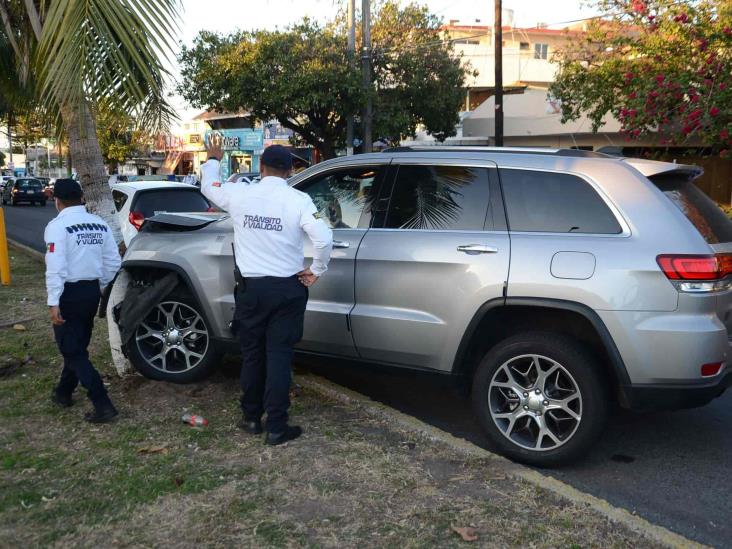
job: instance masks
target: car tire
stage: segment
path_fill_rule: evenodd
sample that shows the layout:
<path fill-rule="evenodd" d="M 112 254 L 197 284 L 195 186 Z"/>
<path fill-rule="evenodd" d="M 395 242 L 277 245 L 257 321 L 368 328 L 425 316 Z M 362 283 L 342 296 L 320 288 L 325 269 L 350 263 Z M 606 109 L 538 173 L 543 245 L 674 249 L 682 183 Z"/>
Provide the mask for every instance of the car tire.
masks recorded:
<path fill-rule="evenodd" d="M 163 299 L 146 317 L 125 346 L 126 355 L 135 368 L 146 377 L 156 380 L 178 383 L 189 383 L 201 380 L 209 376 L 218 363 L 220 357 L 212 338 L 211 328 L 203 313 L 199 304 L 186 292 L 176 291 Z M 194 328 L 199 332 L 184 333 L 188 328 Z M 176 334 L 180 343 L 176 345 Z M 165 342 L 175 344 L 168 347 Z M 187 351 L 188 356 L 183 352 L 182 347 Z"/>
<path fill-rule="evenodd" d="M 606 379 L 597 361 L 579 342 L 563 335 L 546 332 L 531 332 L 509 338 L 494 346 L 483 358 L 474 375 L 472 390 L 473 409 L 483 429 L 498 452 L 516 461 L 541 467 L 556 467 L 569 463 L 586 453 L 604 430 L 610 407 Z"/>

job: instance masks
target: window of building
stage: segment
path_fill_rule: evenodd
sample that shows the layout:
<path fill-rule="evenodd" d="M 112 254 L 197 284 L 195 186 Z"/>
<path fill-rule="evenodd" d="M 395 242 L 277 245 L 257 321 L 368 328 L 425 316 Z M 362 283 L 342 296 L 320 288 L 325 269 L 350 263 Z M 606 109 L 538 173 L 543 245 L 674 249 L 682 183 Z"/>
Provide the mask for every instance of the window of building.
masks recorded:
<path fill-rule="evenodd" d="M 455 44 L 479 45 L 480 44 L 479 40 L 475 39 L 459 39 L 461 40 L 455 40 L 454 43 Z"/>
<path fill-rule="evenodd" d="M 607 205 L 589 183 L 574 175 L 558 173 L 515 169 L 501 169 L 500 172 L 510 231 L 565 233 L 616 234 L 623 232 L 621 226 Z"/>
<path fill-rule="evenodd" d="M 390 202 L 385 227 L 390 228 L 432 230 L 483 230 L 489 201 L 489 181 L 487 168 L 457 166 L 413 165 L 403 165 L 399 167 Z"/>
<path fill-rule="evenodd" d="M 318 210 L 320 216 L 331 229 L 359 228 L 359 225 L 367 228 L 370 222 L 371 209 L 375 199 L 376 186 L 382 172 L 382 168 L 373 166 L 367 166 L 330 172 L 324 175 L 319 175 L 297 186 L 297 189 L 309 195 Z"/>
<path fill-rule="evenodd" d="M 544 59 L 544 60 L 548 59 L 548 44 L 543 44 L 535 43 L 534 46 L 534 59 Z"/>
<path fill-rule="evenodd" d="M 524 51 L 530 49 L 530 44 L 527 42 L 520 42 L 520 50 Z"/>
<path fill-rule="evenodd" d="M 184 125 L 184 130 L 189 131 L 190 131 L 190 128 L 191 124 L 187 123 L 185 124 Z"/>

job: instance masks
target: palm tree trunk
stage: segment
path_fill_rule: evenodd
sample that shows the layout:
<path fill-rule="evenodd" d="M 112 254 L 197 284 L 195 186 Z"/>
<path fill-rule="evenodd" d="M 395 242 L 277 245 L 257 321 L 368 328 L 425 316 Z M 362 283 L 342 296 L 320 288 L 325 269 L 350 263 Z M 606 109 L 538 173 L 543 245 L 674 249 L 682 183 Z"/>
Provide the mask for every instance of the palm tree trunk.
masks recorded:
<path fill-rule="evenodd" d="M 64 126 L 68 134 L 70 155 L 83 190 L 88 212 L 101 216 L 110 227 L 116 241 L 119 245 L 122 241 L 121 230 L 108 183 L 108 176 L 106 172 L 101 151 L 96 132 L 96 123 L 88 106 L 85 102 L 79 110 L 69 106 L 62 106 L 61 111 Z"/>

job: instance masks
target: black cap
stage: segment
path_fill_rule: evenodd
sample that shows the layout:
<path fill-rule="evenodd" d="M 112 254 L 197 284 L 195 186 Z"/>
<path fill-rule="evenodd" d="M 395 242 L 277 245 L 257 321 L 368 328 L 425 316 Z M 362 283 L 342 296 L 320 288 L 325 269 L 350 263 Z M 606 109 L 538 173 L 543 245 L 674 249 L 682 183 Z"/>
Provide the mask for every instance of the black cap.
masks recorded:
<path fill-rule="evenodd" d="M 270 167 L 281 170 L 290 170 L 292 167 L 292 156 L 288 149 L 281 145 L 275 145 L 271 145 L 265 149 L 260 159 L 261 164 Z"/>
<path fill-rule="evenodd" d="M 57 179 L 54 186 L 54 197 L 64 200 L 68 200 L 81 198 L 82 194 L 82 190 L 80 184 L 72 178 L 65 178 L 63 179 Z"/>

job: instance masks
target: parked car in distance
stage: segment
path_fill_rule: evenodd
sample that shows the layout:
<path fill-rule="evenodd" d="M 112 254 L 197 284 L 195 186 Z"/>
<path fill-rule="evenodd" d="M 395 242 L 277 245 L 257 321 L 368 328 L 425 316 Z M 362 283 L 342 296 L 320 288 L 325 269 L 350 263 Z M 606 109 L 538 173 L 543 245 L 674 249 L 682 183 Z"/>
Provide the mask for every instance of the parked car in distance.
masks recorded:
<path fill-rule="evenodd" d="M 212 206 L 197 187 L 181 183 L 176 183 L 148 181 L 115 183 L 111 187 L 113 200 L 118 214 L 125 245 L 129 245 L 132 238 L 136 236 L 140 228 L 146 219 L 158 213 L 191 212 L 206 212 L 212 210 Z"/>
<path fill-rule="evenodd" d="M 242 173 L 237 173 L 233 174 L 227 179 L 226 183 L 240 183 L 242 182 L 248 184 L 254 183 L 260 180 L 260 172 L 244 172 Z"/>
<path fill-rule="evenodd" d="M 329 271 L 310 290 L 303 336 L 297 348 L 300 355 L 364 363 L 443 374 L 469 386 L 474 413 L 495 449 L 513 459 L 541 466 L 556 466 L 583 455 L 598 439 L 613 405 L 642 410 L 701 406 L 722 394 L 732 383 L 732 222 L 693 182 L 703 171 L 695 166 L 610 156 L 577 150 L 450 147 L 399 148 L 329 160 L 293 176 L 288 183 L 311 198 L 335 237 Z M 150 284 L 170 272 L 178 273 L 179 286 L 154 307 L 125 347 L 128 358 L 146 377 L 182 383 L 201 378 L 218 365 L 217 353 L 237 350 L 230 328 L 234 309 L 233 219 L 220 219 L 191 229 L 191 221 L 169 229 L 162 223 L 149 223 L 127 250 L 122 266 L 137 284 Z M 305 242 L 306 266 L 313 248 Z"/>
<path fill-rule="evenodd" d="M 18 178 L 13 178 L 8 181 L 5 186 L 2 193 L 2 201 L 3 205 L 10 203 L 13 206 L 23 202 L 33 205 L 38 204 L 45 206 L 47 200 L 42 183 L 37 178 L 23 177 Z"/>

